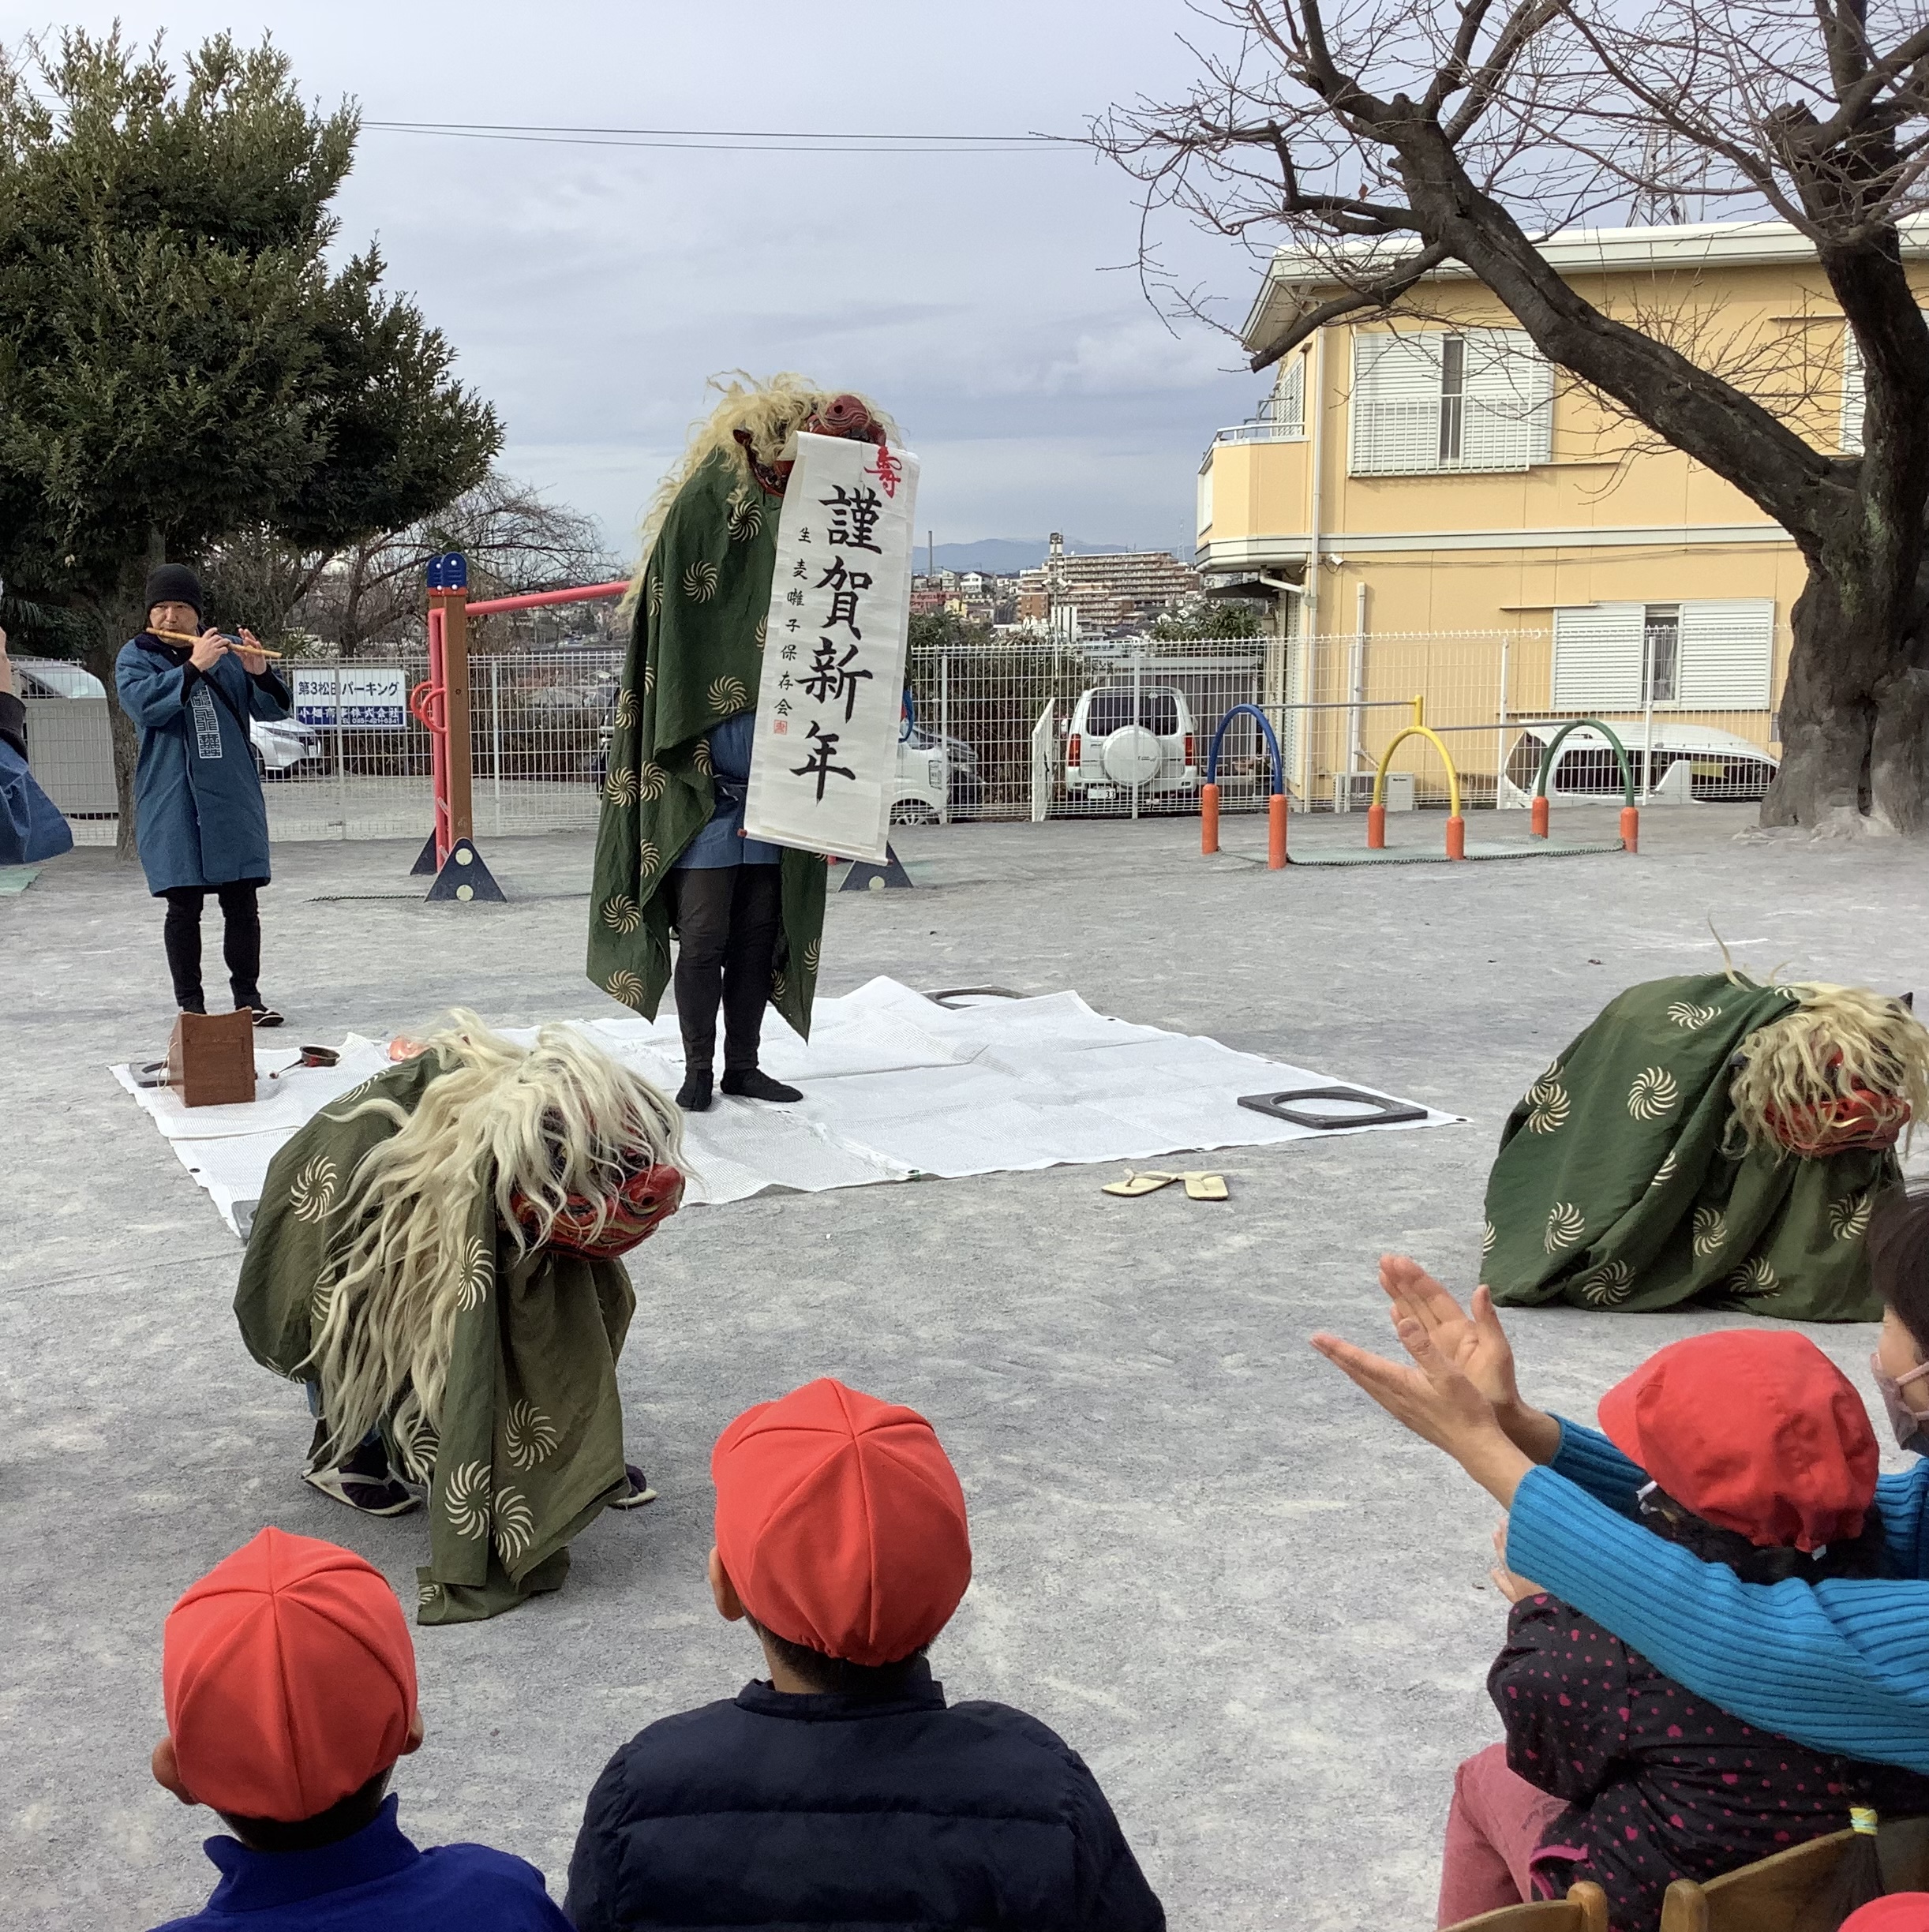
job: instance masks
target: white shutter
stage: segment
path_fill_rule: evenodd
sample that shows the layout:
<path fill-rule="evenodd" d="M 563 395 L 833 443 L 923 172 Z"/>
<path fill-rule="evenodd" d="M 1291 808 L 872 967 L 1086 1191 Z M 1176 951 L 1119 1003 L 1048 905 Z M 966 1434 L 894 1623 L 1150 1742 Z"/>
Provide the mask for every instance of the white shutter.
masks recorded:
<path fill-rule="evenodd" d="M 1520 470 L 1551 459 L 1552 373 L 1550 365 L 1522 330 L 1481 328 L 1466 330 L 1465 408 L 1462 460 L 1452 467 L 1471 470 Z"/>
<path fill-rule="evenodd" d="M 1350 432 L 1350 470 L 1355 475 L 1420 473 L 1440 470 L 1442 333 L 1435 331 L 1417 334 L 1355 332 L 1353 335 L 1353 366 Z"/>
<path fill-rule="evenodd" d="M 1295 438 L 1304 435 L 1304 390 L 1306 357 L 1295 353 L 1282 360 L 1270 402 L 1271 424 L 1276 435 Z"/>
<path fill-rule="evenodd" d="M 1863 447 L 1862 429 L 1865 404 L 1863 365 L 1859 343 L 1852 329 L 1845 325 L 1843 334 L 1842 361 L 1842 394 L 1839 446 L 1845 453 L 1860 453 Z"/>
<path fill-rule="evenodd" d="M 1775 605 L 1772 599 L 1685 601 L 1680 605 L 1680 650 L 1676 681 L 1676 702 L 1683 707 L 1714 710 L 1767 709 L 1770 704 Z"/>
<path fill-rule="evenodd" d="M 1555 608 L 1553 614 L 1553 708 L 1556 710 L 1607 711 L 1639 710 L 1642 705 L 1646 605 L 1634 602 Z"/>

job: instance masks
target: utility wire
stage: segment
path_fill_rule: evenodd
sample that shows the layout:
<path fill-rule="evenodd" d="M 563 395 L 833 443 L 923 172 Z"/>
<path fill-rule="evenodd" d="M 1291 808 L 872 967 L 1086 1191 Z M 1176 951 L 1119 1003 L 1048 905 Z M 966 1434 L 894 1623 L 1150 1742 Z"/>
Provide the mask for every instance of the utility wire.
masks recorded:
<path fill-rule="evenodd" d="M 1035 152 L 1080 148 L 1083 144 L 1067 137 L 1042 134 L 994 135 L 686 129 L 369 120 L 361 123 L 368 130 L 429 135 L 450 138 L 698 151 L 795 153 L 979 154 Z"/>

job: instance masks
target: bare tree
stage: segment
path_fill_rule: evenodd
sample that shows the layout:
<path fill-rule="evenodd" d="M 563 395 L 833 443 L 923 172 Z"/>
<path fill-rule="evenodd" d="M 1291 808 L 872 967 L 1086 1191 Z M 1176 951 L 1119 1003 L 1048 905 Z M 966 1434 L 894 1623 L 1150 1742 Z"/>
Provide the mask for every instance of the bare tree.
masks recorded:
<path fill-rule="evenodd" d="M 1929 332 L 1903 267 L 1901 226 L 1923 206 L 1929 152 L 1929 15 L 1922 6 L 1846 0 L 1677 0 L 1639 15 L 1612 0 L 1203 0 L 1197 11 L 1227 39 L 1200 51 L 1202 74 L 1187 99 L 1116 109 L 1095 125 L 1093 140 L 1144 183 L 1148 215 L 1167 207 L 1257 249 L 1284 239 L 1316 256 L 1337 293 L 1302 310 L 1252 361 L 1264 368 L 1326 324 L 1410 302 L 1430 271 L 1457 262 L 1486 284 L 1551 361 L 1742 492 L 1790 534 L 1807 565 L 1781 709 L 1782 769 L 1762 807 L 1763 822 L 1829 832 L 1922 829 L 1929 821 L 1929 573 L 1925 571 L 1925 506 L 1929 504 Z M 1538 244 L 1561 227 L 1635 211 L 1778 215 L 1810 239 L 1861 354 L 1867 405 L 1860 455 L 1839 455 L 1809 441 L 1789 399 L 1594 305 L 1561 278 Z"/>
<path fill-rule="evenodd" d="M 372 535 L 339 552 L 305 552 L 260 530 L 223 545 L 209 560 L 207 577 L 217 611 L 230 621 L 249 623 L 261 636 L 308 633 L 351 654 L 362 647 L 421 635 L 425 607 L 424 567 L 430 556 L 458 549 L 469 558 L 471 593 L 479 598 L 611 579 L 620 571 L 593 519 L 548 500 L 537 491 L 493 470 L 438 514 L 401 530 Z"/>

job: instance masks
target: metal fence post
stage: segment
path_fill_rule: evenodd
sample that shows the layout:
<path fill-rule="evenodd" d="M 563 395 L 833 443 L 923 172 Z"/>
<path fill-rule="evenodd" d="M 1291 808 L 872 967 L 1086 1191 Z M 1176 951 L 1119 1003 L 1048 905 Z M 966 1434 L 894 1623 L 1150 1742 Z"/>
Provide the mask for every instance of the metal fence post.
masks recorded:
<path fill-rule="evenodd" d="M 345 843 L 350 837 L 348 795 L 347 792 L 343 729 L 343 668 L 339 656 L 334 668 L 333 699 L 333 721 L 337 784 L 337 799 L 340 818 L 340 837 Z"/>
<path fill-rule="evenodd" d="M 1500 807 L 1506 754 L 1506 740 L 1508 708 L 1508 686 L 1511 635 L 1503 632 L 1500 640 L 1496 762 L 1495 807 Z"/>
<path fill-rule="evenodd" d="M 498 835 L 503 833 L 502 781 L 502 746 L 500 691 L 500 658 L 493 653 L 489 657 L 492 763 L 493 770 L 492 793 L 495 814 L 494 833 Z"/>
<path fill-rule="evenodd" d="M 950 795 L 951 752 L 949 732 L 950 657 L 948 650 L 941 654 L 939 661 L 938 737 L 941 756 L 942 788 L 939 805 L 939 823 L 948 826 L 950 822 Z"/>
<path fill-rule="evenodd" d="M 1135 638 L 1133 650 L 1133 725 L 1142 728 L 1144 714 L 1143 687 L 1144 639 Z M 1130 817 L 1136 822 L 1140 814 L 1141 785 L 1135 782 L 1132 788 Z M 1163 763 L 1163 750 L 1161 747 L 1160 755 Z"/>

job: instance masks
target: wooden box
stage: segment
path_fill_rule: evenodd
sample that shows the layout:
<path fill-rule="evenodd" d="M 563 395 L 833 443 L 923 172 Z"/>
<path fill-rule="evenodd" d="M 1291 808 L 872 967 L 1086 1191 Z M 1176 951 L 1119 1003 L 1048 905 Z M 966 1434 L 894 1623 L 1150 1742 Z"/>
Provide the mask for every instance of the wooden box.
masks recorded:
<path fill-rule="evenodd" d="M 177 1020 L 167 1050 L 168 1084 L 187 1107 L 251 1102 L 256 1098 L 253 1020 L 250 1011 L 213 1015 L 181 1014 Z"/>

